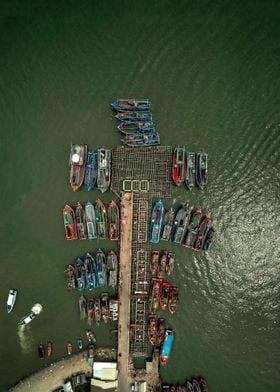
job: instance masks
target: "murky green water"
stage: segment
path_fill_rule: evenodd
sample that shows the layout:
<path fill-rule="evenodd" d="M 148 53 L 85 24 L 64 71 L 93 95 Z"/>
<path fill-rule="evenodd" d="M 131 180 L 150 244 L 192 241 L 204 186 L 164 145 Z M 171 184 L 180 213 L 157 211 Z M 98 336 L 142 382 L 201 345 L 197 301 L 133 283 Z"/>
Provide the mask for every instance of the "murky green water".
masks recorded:
<path fill-rule="evenodd" d="M 170 361 L 161 374 L 166 382 L 182 382 L 191 376 L 202 375 L 208 380 L 211 392 L 276 392 L 280 390 L 279 347 L 279 222 L 279 149 L 280 145 L 279 106 L 280 4 L 275 1 L 146 1 L 51 1 L 2 2 L 0 6 L 0 86 L 1 218 L 0 225 L 1 247 L 1 279 L 0 390 L 8 388 L 25 375 L 40 368 L 44 364 L 38 359 L 37 344 L 52 339 L 56 359 L 66 354 L 66 342 L 85 335 L 86 325 L 79 321 L 77 293 L 66 291 L 64 267 L 76 257 L 101 245 L 105 249 L 110 249 L 111 243 L 65 243 L 60 209 L 64 203 L 97 199 L 98 192 L 73 194 L 68 185 L 68 157 L 70 142 L 86 142 L 92 148 L 102 146 L 114 147 L 119 141 L 109 104 L 116 97 L 149 97 L 151 101 L 163 144 L 186 145 L 194 151 L 204 150 L 209 153 L 209 185 L 207 191 L 194 190 L 191 194 L 182 189 L 173 191 L 177 201 L 190 201 L 197 207 L 203 207 L 212 211 L 217 234 L 212 250 L 206 255 L 174 248 L 178 260 L 172 281 L 181 287 L 181 303 L 177 313 L 168 319 L 169 325 L 175 329 L 175 343 Z M 36 303 L 41 303 L 43 311 L 24 333 L 17 330 L 17 322 Z M 6 315 L 5 304 L 9 287 L 19 289 L 18 301 L 12 314 Z M 104 334 L 103 326 L 96 329 L 100 343 L 110 345 L 116 340 L 113 333 Z"/>

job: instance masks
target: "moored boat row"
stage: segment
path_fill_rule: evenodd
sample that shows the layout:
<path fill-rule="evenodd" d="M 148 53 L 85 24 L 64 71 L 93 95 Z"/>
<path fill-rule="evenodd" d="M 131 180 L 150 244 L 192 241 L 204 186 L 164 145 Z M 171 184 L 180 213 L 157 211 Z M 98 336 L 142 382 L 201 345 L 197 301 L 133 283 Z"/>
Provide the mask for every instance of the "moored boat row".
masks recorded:
<path fill-rule="evenodd" d="M 192 378 L 192 381 L 186 380 L 185 384 L 169 385 L 163 385 L 161 389 L 162 392 L 208 392 L 208 386 L 206 380 L 202 377 L 198 377 L 200 378 Z"/>
<path fill-rule="evenodd" d="M 185 183 L 186 187 L 191 191 L 196 184 L 200 189 L 204 189 L 206 187 L 208 180 L 208 154 L 200 152 L 198 153 L 186 151 L 185 147 L 176 147 L 173 152 L 172 169 L 172 177 L 175 185 L 179 186 Z"/>
<path fill-rule="evenodd" d="M 195 209 L 187 203 L 180 205 L 176 212 L 173 207 L 165 211 L 165 209 L 162 201 L 158 199 L 154 204 L 151 215 L 150 228 L 150 242 L 154 243 L 158 243 L 160 239 L 166 241 L 171 241 L 176 244 L 195 250 L 202 250 L 206 251 L 210 249 L 214 235 L 214 229 L 212 225 L 212 215 L 209 211 L 203 214 L 202 209 Z M 156 264 L 157 254 L 154 252 L 154 264 Z"/>
<path fill-rule="evenodd" d="M 121 139 L 121 143 L 128 146 L 135 147 L 159 145 L 160 143 L 160 135 L 156 130 L 156 126 L 153 119 L 150 102 L 146 99 L 118 99 L 111 104 L 112 108 L 118 112 L 115 116 L 119 121 L 119 125 L 117 127 L 118 131 L 125 136 Z"/>
<path fill-rule="evenodd" d="M 154 277 L 163 278 L 165 274 L 167 275 L 171 275 L 173 271 L 175 262 L 175 255 L 174 253 L 170 251 L 164 250 L 160 252 L 155 250 L 156 251 L 152 251 L 150 260 L 151 264 L 151 275 Z"/>
<path fill-rule="evenodd" d="M 69 180 L 72 190 L 75 191 L 79 189 L 83 186 L 89 191 L 95 187 L 99 189 L 102 193 L 109 189 L 110 185 L 111 171 L 111 149 L 100 148 L 96 151 L 88 151 L 88 146 L 86 145 L 72 144 L 70 149 L 69 166 Z"/>
<path fill-rule="evenodd" d="M 172 284 L 165 282 L 159 278 L 152 278 L 151 282 L 151 286 L 149 300 L 149 308 L 150 314 L 155 315 L 159 309 L 164 310 L 168 309 L 171 314 L 175 313 L 177 309 L 179 300 L 179 288 L 170 285 Z"/>
<path fill-rule="evenodd" d="M 74 240 L 81 239 L 79 240 L 91 239 L 108 239 L 114 241 L 119 240 L 119 225 L 120 221 L 119 216 L 119 209 L 114 200 L 110 202 L 107 208 L 101 200 L 97 198 L 95 206 L 89 201 L 86 202 L 84 207 L 79 201 L 74 209 L 70 205 L 65 205 L 63 209 L 63 217 L 65 236 L 66 240 Z"/>
<path fill-rule="evenodd" d="M 83 295 L 80 296 L 79 301 L 80 320 L 87 320 L 88 324 L 91 326 L 93 323 L 98 324 L 102 321 L 106 323 L 109 321 L 118 321 L 118 300 L 113 298 L 109 298 L 109 293 L 101 293 L 101 296 L 98 298 L 87 298 Z M 91 331 L 87 331 L 87 336 L 90 342 L 95 340 L 94 336 Z"/>
<path fill-rule="evenodd" d="M 98 248 L 96 252 L 94 258 L 91 253 L 87 252 L 85 256 L 77 259 L 71 265 L 70 263 L 65 271 L 67 274 L 67 285 L 68 289 L 88 290 L 92 290 L 108 286 L 113 288 L 117 288 L 118 276 L 118 258 L 116 254 L 112 249 L 106 256 L 102 249 Z"/>

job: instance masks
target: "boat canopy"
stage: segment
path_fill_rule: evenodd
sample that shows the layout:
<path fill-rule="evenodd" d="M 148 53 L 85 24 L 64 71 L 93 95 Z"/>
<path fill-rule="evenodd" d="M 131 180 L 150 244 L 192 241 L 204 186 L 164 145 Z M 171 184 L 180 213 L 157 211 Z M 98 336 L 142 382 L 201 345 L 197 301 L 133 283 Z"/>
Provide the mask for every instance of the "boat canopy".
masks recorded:
<path fill-rule="evenodd" d="M 79 154 L 75 153 L 74 155 L 73 153 L 72 160 L 73 163 L 78 163 L 80 158 L 79 159 Z"/>
<path fill-rule="evenodd" d="M 14 296 L 13 294 L 9 294 L 7 302 L 7 305 L 10 306 L 13 304 Z"/>
<path fill-rule="evenodd" d="M 172 335 L 167 335 L 166 339 L 163 345 L 162 356 L 163 357 L 168 357 L 170 353 L 172 345 L 174 338 L 174 336 Z"/>

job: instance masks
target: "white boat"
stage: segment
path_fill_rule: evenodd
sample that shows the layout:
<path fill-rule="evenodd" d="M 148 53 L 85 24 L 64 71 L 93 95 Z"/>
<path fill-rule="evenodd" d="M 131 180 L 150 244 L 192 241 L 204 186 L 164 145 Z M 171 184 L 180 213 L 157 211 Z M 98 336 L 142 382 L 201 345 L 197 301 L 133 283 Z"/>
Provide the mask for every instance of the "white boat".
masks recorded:
<path fill-rule="evenodd" d="M 17 294 L 17 290 L 15 289 L 11 289 L 10 288 L 8 297 L 7 302 L 7 311 L 9 314 L 12 310 L 14 306 L 16 300 Z"/>
<path fill-rule="evenodd" d="M 28 315 L 23 318 L 19 323 L 19 325 L 25 325 L 29 323 L 36 318 L 36 315 L 32 310 Z"/>

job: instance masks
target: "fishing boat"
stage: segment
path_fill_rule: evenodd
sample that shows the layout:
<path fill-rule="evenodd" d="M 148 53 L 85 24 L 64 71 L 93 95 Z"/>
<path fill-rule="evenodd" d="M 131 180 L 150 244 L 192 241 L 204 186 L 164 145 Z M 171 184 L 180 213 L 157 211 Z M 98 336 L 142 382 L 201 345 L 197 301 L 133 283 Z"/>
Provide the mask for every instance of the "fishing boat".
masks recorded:
<path fill-rule="evenodd" d="M 110 320 L 115 321 L 119 320 L 118 319 L 119 311 L 119 301 L 116 299 L 114 299 L 110 298 L 109 302 L 109 306 Z"/>
<path fill-rule="evenodd" d="M 45 349 L 44 344 L 40 343 L 38 347 L 38 354 L 40 359 L 43 359 L 45 356 Z"/>
<path fill-rule="evenodd" d="M 89 342 L 94 342 L 94 343 L 96 342 L 96 338 L 93 332 L 94 331 L 88 330 L 86 331 L 86 335 L 87 337 Z"/>
<path fill-rule="evenodd" d="M 77 339 L 77 345 L 79 350 L 83 350 L 83 344 L 82 339 Z"/>
<path fill-rule="evenodd" d="M 76 275 L 75 266 L 71 264 L 70 263 L 65 271 L 66 274 L 67 272 L 67 287 L 69 290 L 73 289 L 77 287 L 76 279 Z"/>
<path fill-rule="evenodd" d="M 185 183 L 188 189 L 191 190 L 192 190 L 195 185 L 196 181 L 196 153 L 194 152 L 186 152 L 186 168 Z"/>
<path fill-rule="evenodd" d="M 172 177 L 175 184 L 175 185 L 179 186 L 180 185 L 184 182 L 185 178 L 186 169 L 185 154 L 185 148 L 183 147 L 178 147 L 174 149 L 173 157 L 172 172 Z"/>
<path fill-rule="evenodd" d="M 89 344 L 88 349 L 88 359 L 93 359 L 94 357 L 94 346 L 93 344 Z"/>
<path fill-rule="evenodd" d="M 148 333 L 149 339 L 152 345 L 156 345 L 155 344 L 157 340 L 157 321 L 156 316 L 152 315 L 149 316 L 148 325 Z"/>
<path fill-rule="evenodd" d="M 83 260 L 79 258 L 78 257 L 75 261 L 75 276 L 77 284 L 76 285 L 78 290 L 82 291 L 83 290 L 86 288 L 85 275 L 85 270 Z"/>
<path fill-rule="evenodd" d="M 97 188 L 103 193 L 109 189 L 110 183 L 110 179 L 111 155 L 111 150 L 109 149 L 102 148 L 98 149 L 98 159 L 97 180 Z"/>
<path fill-rule="evenodd" d="M 91 291 L 92 290 L 96 288 L 98 288 L 98 284 L 97 271 L 96 263 L 92 255 L 88 252 L 86 255 L 84 259 L 85 279 L 85 284 L 87 289 Z"/>
<path fill-rule="evenodd" d="M 159 251 L 153 251 L 151 254 L 151 272 L 152 276 L 157 276 L 158 272 L 159 260 Z"/>
<path fill-rule="evenodd" d="M 179 288 L 175 287 L 170 287 L 169 294 L 168 304 L 168 308 L 171 314 L 174 314 L 176 311 L 178 306 L 179 294 Z"/>
<path fill-rule="evenodd" d="M 162 310 L 166 310 L 168 306 L 169 298 L 170 289 L 171 285 L 167 282 L 163 282 L 162 285 L 162 287 L 160 299 L 160 307 Z"/>
<path fill-rule="evenodd" d="M 98 235 L 97 230 L 96 220 L 95 211 L 94 207 L 91 202 L 87 201 L 85 204 L 85 217 L 87 230 L 88 238 L 89 240 L 96 239 Z"/>
<path fill-rule="evenodd" d="M 95 301 L 95 320 L 96 324 L 99 324 L 101 320 L 102 315 L 101 314 L 101 309 L 100 298 L 96 298 Z"/>
<path fill-rule="evenodd" d="M 87 312 L 87 301 L 86 299 L 82 294 L 79 299 L 79 304 L 80 316 L 80 320 L 85 320 Z"/>
<path fill-rule="evenodd" d="M 197 184 L 200 189 L 204 189 L 206 187 L 208 178 L 208 170 L 207 166 L 208 156 L 206 153 L 197 153 L 196 158 L 196 182 Z"/>
<path fill-rule="evenodd" d="M 7 313 L 11 313 L 14 307 L 17 295 L 17 290 L 15 289 L 10 289 L 9 292 L 7 301 L 6 305 L 7 311 Z"/>
<path fill-rule="evenodd" d="M 99 248 L 96 253 L 96 258 L 95 256 L 97 270 L 98 282 L 98 286 L 101 288 L 105 287 L 107 284 L 107 270 L 106 257 L 103 251 Z"/>
<path fill-rule="evenodd" d="M 96 183 L 97 177 L 97 167 L 98 161 L 97 152 L 88 152 L 87 154 L 87 158 L 85 172 L 84 183 L 84 187 L 89 191 L 91 191 L 94 187 Z"/>
<path fill-rule="evenodd" d="M 189 225 L 188 226 L 186 231 L 186 235 L 183 244 L 183 246 L 189 248 L 193 248 L 196 239 L 199 226 L 202 219 L 202 209 L 198 209 L 192 214 Z"/>
<path fill-rule="evenodd" d="M 180 207 L 176 215 L 174 223 L 174 231 L 173 242 L 177 244 L 182 244 L 182 243 L 184 239 L 187 227 L 189 223 L 192 211 L 193 208 L 191 207 L 187 204 L 185 204 Z"/>
<path fill-rule="evenodd" d="M 140 111 L 142 112 L 134 111 L 127 111 L 125 112 L 120 112 L 114 117 L 116 118 L 120 121 L 129 121 L 146 122 L 151 122 L 154 120 L 150 111 Z"/>
<path fill-rule="evenodd" d="M 65 207 L 63 209 L 63 218 L 64 224 L 65 236 L 66 240 L 77 240 L 78 237 L 77 232 L 76 220 L 74 211 L 69 205 L 65 205 Z"/>
<path fill-rule="evenodd" d="M 193 385 L 194 392 L 201 392 L 201 390 L 199 382 L 194 378 L 192 381 L 192 385 Z"/>
<path fill-rule="evenodd" d="M 173 330 L 167 329 L 166 328 L 165 335 L 165 340 L 164 340 L 160 354 L 160 363 L 161 365 L 165 365 L 168 361 L 173 343 L 174 339 L 174 334 Z"/>
<path fill-rule="evenodd" d="M 72 144 L 71 146 L 69 162 L 70 170 L 69 169 L 70 175 L 70 184 L 72 188 L 73 191 L 75 191 L 81 187 L 84 181 L 85 169 L 87 154 L 87 147 L 86 143 L 85 145 Z"/>
<path fill-rule="evenodd" d="M 101 302 L 101 308 L 102 318 L 105 323 L 107 323 L 109 319 L 110 314 L 109 313 L 109 297 L 108 293 L 101 293 L 100 304 Z"/>
<path fill-rule="evenodd" d="M 21 321 L 17 324 L 21 325 L 25 325 L 28 324 L 37 317 L 36 316 L 36 315 L 32 310 L 28 315 L 21 319 Z"/>
<path fill-rule="evenodd" d="M 109 240 L 115 241 L 119 240 L 119 209 L 117 205 L 114 201 L 111 201 L 111 202 L 108 207 L 108 222 Z"/>
<path fill-rule="evenodd" d="M 118 258 L 116 254 L 113 250 L 112 250 L 108 252 L 107 257 L 107 261 L 108 281 L 108 286 L 115 288 L 117 287 L 118 266 Z"/>
<path fill-rule="evenodd" d="M 47 357 L 50 357 L 52 354 L 52 342 L 48 341 L 47 344 Z"/>
<path fill-rule="evenodd" d="M 157 334 L 157 342 L 160 346 L 164 341 L 165 335 L 165 331 L 166 325 L 165 320 L 164 318 L 160 318 L 158 319 Z"/>
<path fill-rule="evenodd" d="M 107 237 L 107 214 L 106 209 L 104 205 L 100 199 L 98 199 L 96 200 L 95 211 L 96 221 L 98 237 L 100 239 L 106 239 Z"/>
<path fill-rule="evenodd" d="M 211 247 L 215 232 L 213 227 L 210 227 L 206 233 L 204 242 L 202 248 L 204 251 L 208 251 L 210 248 Z"/>
<path fill-rule="evenodd" d="M 131 147 L 148 146 L 160 145 L 160 136 L 158 132 L 142 133 L 137 132 L 139 133 L 129 134 L 125 135 L 125 138 L 121 139 L 121 143 L 124 145 L 131 146 Z"/>
<path fill-rule="evenodd" d="M 208 392 L 208 386 L 206 380 L 204 378 L 200 377 L 199 379 L 200 389 L 201 387 L 201 392 Z"/>
<path fill-rule="evenodd" d="M 152 314 L 156 314 L 157 310 L 159 309 L 159 305 L 160 299 L 161 294 L 162 280 L 157 278 L 152 278 L 151 290 L 150 299 L 150 313 Z"/>
<path fill-rule="evenodd" d="M 163 221 L 164 211 L 164 206 L 162 200 L 158 200 L 154 205 L 151 215 L 150 232 L 150 242 L 153 243 L 158 243 L 160 239 L 161 230 Z"/>
<path fill-rule="evenodd" d="M 204 218 L 202 219 L 198 228 L 197 235 L 193 248 L 195 250 L 199 250 L 203 249 L 203 247 L 206 235 L 208 230 L 211 226 L 212 219 L 212 215 L 211 212 L 208 212 Z"/>
<path fill-rule="evenodd" d="M 91 326 L 91 325 L 94 320 L 94 318 L 95 302 L 93 298 L 88 298 L 87 303 L 87 320 L 89 325 Z"/>
<path fill-rule="evenodd" d="M 119 112 L 128 111 L 146 111 L 150 109 L 151 105 L 148 99 L 137 99 L 133 98 L 135 99 L 118 99 L 115 101 L 111 103 L 111 105 L 115 110 Z"/>
<path fill-rule="evenodd" d="M 168 251 L 164 250 L 161 254 L 160 257 L 158 273 L 158 277 L 161 278 L 163 278 L 165 274 L 166 270 L 167 260 Z"/>
<path fill-rule="evenodd" d="M 161 240 L 168 241 L 171 239 L 172 230 L 175 214 L 175 210 L 172 208 L 171 208 L 167 210 L 164 217 L 163 228 L 162 234 L 161 236 Z"/>
<path fill-rule="evenodd" d="M 174 268 L 175 260 L 175 254 L 173 252 L 169 251 L 167 255 L 166 270 L 166 274 L 170 276 L 172 273 Z"/>
<path fill-rule="evenodd" d="M 118 131 L 126 135 L 129 135 L 137 133 L 149 133 L 154 132 L 156 131 L 155 124 L 152 122 L 142 122 L 128 121 L 124 121 L 126 122 L 121 122 L 117 127 Z"/>
<path fill-rule="evenodd" d="M 81 203 L 79 202 L 78 201 L 75 211 L 76 221 L 77 227 L 78 239 L 82 240 L 86 240 L 87 238 L 87 231 L 86 226 L 87 228 L 86 221 L 85 212 L 83 207 Z"/>
<path fill-rule="evenodd" d="M 194 392 L 194 389 L 191 382 L 189 380 L 188 382 L 187 380 L 186 385 L 187 392 Z"/>
<path fill-rule="evenodd" d="M 72 355 L 73 349 L 72 343 L 70 342 L 68 342 L 67 347 L 67 351 L 68 355 Z"/>

